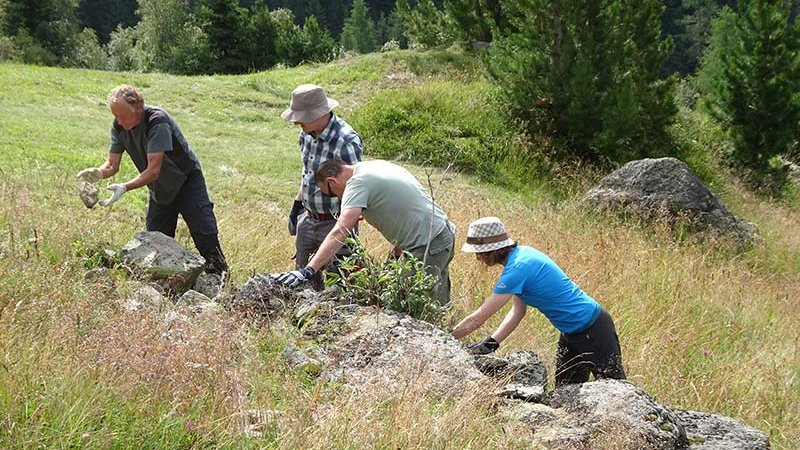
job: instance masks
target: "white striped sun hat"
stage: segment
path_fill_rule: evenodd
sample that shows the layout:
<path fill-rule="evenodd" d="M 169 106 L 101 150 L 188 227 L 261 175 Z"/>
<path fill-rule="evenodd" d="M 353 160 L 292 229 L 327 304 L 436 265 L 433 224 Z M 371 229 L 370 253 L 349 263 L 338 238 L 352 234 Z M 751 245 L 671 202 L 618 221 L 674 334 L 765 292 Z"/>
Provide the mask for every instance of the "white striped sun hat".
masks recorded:
<path fill-rule="evenodd" d="M 462 252 L 477 253 L 487 252 L 514 245 L 514 241 L 510 239 L 503 224 L 499 218 L 495 217 L 483 217 L 471 223 L 468 228 L 466 242 L 462 247 Z"/>

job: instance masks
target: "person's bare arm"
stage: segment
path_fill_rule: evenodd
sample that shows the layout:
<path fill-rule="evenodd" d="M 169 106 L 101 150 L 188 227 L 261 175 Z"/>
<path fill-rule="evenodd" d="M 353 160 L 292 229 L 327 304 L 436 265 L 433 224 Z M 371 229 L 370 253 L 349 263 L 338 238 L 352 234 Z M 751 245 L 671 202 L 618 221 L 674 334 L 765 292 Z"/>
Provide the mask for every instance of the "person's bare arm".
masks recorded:
<path fill-rule="evenodd" d="M 485 323 L 486 320 L 502 308 L 513 294 L 493 294 L 484 301 L 478 309 L 465 318 L 453 329 L 451 333 L 455 338 L 459 339 L 470 334 Z"/>
<path fill-rule="evenodd" d="M 336 224 L 326 237 L 312 259 L 308 264 L 315 272 L 319 271 L 322 267 L 326 265 L 331 259 L 345 243 L 345 239 L 350 236 L 358 221 L 362 208 L 349 208 L 342 210 Z"/>
<path fill-rule="evenodd" d="M 160 174 L 164 156 L 164 152 L 147 153 L 148 164 L 147 168 L 136 177 L 123 184 L 127 192 L 128 191 L 142 187 L 157 180 Z"/>
<path fill-rule="evenodd" d="M 516 328 L 524 317 L 527 311 L 527 307 L 518 296 L 513 296 L 512 301 L 512 307 L 509 311 L 504 319 L 495 332 L 490 336 L 493 338 L 499 343 L 503 342 Z"/>

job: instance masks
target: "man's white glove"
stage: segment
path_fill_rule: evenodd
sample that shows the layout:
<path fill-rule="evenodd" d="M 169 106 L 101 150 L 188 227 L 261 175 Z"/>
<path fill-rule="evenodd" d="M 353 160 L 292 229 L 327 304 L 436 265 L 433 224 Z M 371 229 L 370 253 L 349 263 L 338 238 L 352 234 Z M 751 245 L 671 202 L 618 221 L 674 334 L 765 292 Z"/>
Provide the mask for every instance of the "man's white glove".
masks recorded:
<path fill-rule="evenodd" d="M 278 282 L 289 287 L 295 287 L 313 277 L 315 273 L 314 269 L 308 266 L 298 270 L 273 275 L 273 278 Z"/>
<path fill-rule="evenodd" d="M 126 188 L 124 184 L 111 184 L 106 188 L 114 193 L 107 199 L 100 202 L 101 206 L 107 207 L 115 202 L 126 192 Z"/>
<path fill-rule="evenodd" d="M 82 170 L 77 173 L 77 178 L 88 182 L 95 183 L 99 181 L 103 178 L 101 170 L 98 168 L 88 168 Z"/>

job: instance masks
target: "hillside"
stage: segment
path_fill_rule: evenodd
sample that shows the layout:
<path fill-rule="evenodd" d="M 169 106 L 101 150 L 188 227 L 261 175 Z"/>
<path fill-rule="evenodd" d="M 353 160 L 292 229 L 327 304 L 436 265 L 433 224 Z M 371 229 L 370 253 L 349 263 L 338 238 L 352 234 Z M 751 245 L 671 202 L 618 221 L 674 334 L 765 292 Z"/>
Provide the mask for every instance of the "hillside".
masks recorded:
<path fill-rule="evenodd" d="M 157 333 L 157 317 L 127 315 L 114 300 L 131 288 L 122 279 L 116 291 L 83 281 L 87 252 L 106 246 L 119 248 L 144 226 L 145 190 L 129 193 L 110 209 L 87 210 L 76 196 L 76 171 L 104 161 L 112 117 L 105 106 L 107 91 L 122 82 L 142 87 L 147 103 L 162 106 L 175 117 L 203 165 L 234 283 L 239 286 L 253 274 L 290 269 L 293 244 L 285 225 L 301 166 L 297 153 L 297 128 L 279 118 L 295 85 L 309 81 L 321 85 L 343 105 L 337 112 L 356 126 L 370 127 L 366 106 L 382 98 L 388 105 L 435 86 L 470 85 L 475 93 L 488 90 L 480 76 L 456 59 L 396 52 L 239 76 L 183 77 L 159 74 L 132 74 L 0 64 L 0 404 L 0 447 L 7 448 L 354 448 L 525 448 L 526 439 L 492 416 L 490 405 L 437 403 L 372 396 L 338 399 L 335 386 L 317 383 L 313 377 L 287 369 L 279 357 L 286 337 L 276 330 L 252 328 L 232 320 L 221 323 L 197 323 L 185 347 L 165 348 Z M 699 155 L 693 166 L 733 212 L 758 225 L 765 244 L 737 255 L 716 243 L 677 239 L 670 230 L 643 226 L 586 211 L 579 198 L 600 174 L 583 168 L 563 168 L 558 176 L 515 190 L 466 174 L 449 172 L 435 196 L 458 228 L 457 243 L 463 242 L 468 222 L 487 214 L 501 217 L 513 238 L 544 250 L 615 317 L 629 378 L 666 405 L 727 415 L 766 432 L 777 450 L 800 447 L 800 254 L 800 215 L 797 204 L 765 202 L 744 189 L 725 171 Z M 457 253 L 451 267 L 455 305 L 448 318 L 452 324 L 474 309 L 491 290 L 497 271 L 484 269 L 471 255 Z M 533 350 L 552 368 L 557 333 L 541 314 L 531 313 L 499 351 Z M 269 433 L 259 441 L 247 437 L 241 427 L 242 410 L 281 409 L 294 420 L 285 434 Z M 716 146 L 703 119 L 685 111 L 674 131 L 700 148 Z M 366 246 L 378 256 L 389 248 L 373 230 L 364 227 Z M 317 421 L 319 405 L 329 405 L 336 420 Z M 128 179 L 136 170 L 126 157 L 117 179 Z M 430 169 L 404 162 L 424 183 Z M 498 325 L 501 313 L 471 338 L 477 339 Z M 178 241 L 192 248 L 184 223 L 179 224 Z M 460 102 L 460 97 L 442 94 L 443 101 Z M 442 170 L 435 169 L 430 177 L 438 183 Z M 200 360 L 204 369 L 191 369 Z"/>

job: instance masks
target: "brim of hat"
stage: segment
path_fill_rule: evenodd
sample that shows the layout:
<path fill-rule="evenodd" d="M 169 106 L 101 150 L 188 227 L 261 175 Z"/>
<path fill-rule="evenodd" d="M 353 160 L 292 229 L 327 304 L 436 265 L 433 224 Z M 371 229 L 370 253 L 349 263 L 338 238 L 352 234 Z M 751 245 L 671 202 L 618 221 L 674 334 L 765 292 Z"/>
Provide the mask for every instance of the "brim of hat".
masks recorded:
<path fill-rule="evenodd" d="M 502 241 L 486 244 L 473 244 L 465 243 L 462 247 L 462 252 L 475 253 L 482 253 L 487 252 L 514 245 L 515 242 L 509 238 Z"/>
<path fill-rule="evenodd" d="M 339 105 L 339 102 L 331 98 L 327 98 L 327 107 L 314 109 L 316 110 L 304 111 L 292 110 L 291 108 L 287 108 L 281 115 L 282 119 L 293 122 L 307 123 L 317 119 L 330 112 Z"/>

